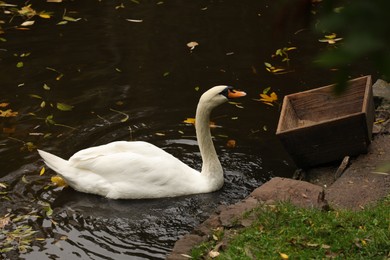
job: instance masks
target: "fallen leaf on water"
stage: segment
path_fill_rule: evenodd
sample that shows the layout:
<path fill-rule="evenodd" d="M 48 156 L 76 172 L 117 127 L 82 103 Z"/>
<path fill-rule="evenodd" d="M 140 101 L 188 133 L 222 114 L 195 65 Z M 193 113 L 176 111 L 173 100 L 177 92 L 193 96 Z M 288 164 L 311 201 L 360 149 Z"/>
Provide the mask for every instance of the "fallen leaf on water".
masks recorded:
<path fill-rule="evenodd" d="M 56 106 L 57 108 L 58 109 L 62 111 L 68 111 L 72 110 L 74 106 L 63 103 L 58 102 Z"/>
<path fill-rule="evenodd" d="M 193 41 L 188 43 L 187 42 L 187 47 L 189 47 L 191 51 L 197 46 L 199 45 L 197 42 Z"/>
<path fill-rule="evenodd" d="M 183 123 L 195 125 L 195 120 L 196 122 L 195 118 L 188 118 L 184 120 Z M 214 122 L 210 121 L 209 126 L 209 127 L 213 128 L 217 128 L 218 127 Z"/>
<path fill-rule="evenodd" d="M 68 185 L 65 180 L 61 177 L 57 175 L 58 176 L 55 176 L 51 177 L 51 182 L 59 187 L 67 187 Z"/>
<path fill-rule="evenodd" d="M 27 184 L 28 183 L 30 182 L 27 180 L 25 175 L 23 175 L 21 179 L 23 183 Z"/>
<path fill-rule="evenodd" d="M 36 15 L 36 11 L 35 10 L 31 8 L 31 4 L 26 6 L 25 6 L 21 8 L 18 12 L 21 16 L 25 16 L 29 18 L 30 18 Z"/>
<path fill-rule="evenodd" d="M 237 107 L 238 108 L 242 108 L 240 109 L 244 108 L 241 104 L 243 103 L 234 102 L 230 101 L 228 103 Z"/>
<path fill-rule="evenodd" d="M 65 21 L 73 22 L 77 22 L 78 21 L 82 19 L 80 18 L 75 18 L 68 16 L 64 16 L 61 18 Z"/>
<path fill-rule="evenodd" d="M 51 17 L 51 13 L 43 11 L 39 13 L 39 16 L 44 19 L 50 19 Z"/>
<path fill-rule="evenodd" d="M 7 184 L 5 183 L 0 183 L 0 188 L 7 188 Z"/>
<path fill-rule="evenodd" d="M 40 174 L 38 175 L 42 176 L 45 172 L 45 167 L 42 167 L 40 171 Z"/>
<path fill-rule="evenodd" d="M 283 253 L 279 253 L 279 254 L 282 260 L 283 259 L 289 259 L 289 256 L 287 254 Z"/>
<path fill-rule="evenodd" d="M 10 103 L 0 103 L 0 107 L 7 107 L 9 104 Z"/>
<path fill-rule="evenodd" d="M 135 23 L 141 23 L 144 21 L 141 19 L 126 19 L 127 21 Z"/>
<path fill-rule="evenodd" d="M 21 61 L 17 63 L 16 66 L 18 68 L 22 68 L 24 65 L 25 64 Z"/>
<path fill-rule="evenodd" d="M 24 145 L 23 150 L 27 149 L 30 153 L 31 152 L 35 150 L 37 147 L 33 144 L 35 143 L 30 142 L 26 142 Z"/>
<path fill-rule="evenodd" d="M 195 118 L 188 118 L 184 120 L 183 123 L 190 124 L 195 124 Z"/>
<path fill-rule="evenodd" d="M 36 22 L 33 20 L 28 20 L 30 21 L 26 21 L 21 24 L 21 26 L 30 26 L 34 24 Z"/>
<path fill-rule="evenodd" d="M 335 44 L 338 41 L 342 40 L 344 38 L 336 38 L 337 35 L 334 33 L 333 33 L 329 35 L 325 35 L 323 39 L 319 39 L 319 42 L 323 42 L 333 45 L 331 44 Z"/>
<path fill-rule="evenodd" d="M 267 87 L 267 92 L 263 91 L 262 95 L 261 93 L 260 96 L 262 98 L 258 99 L 254 99 L 257 101 L 260 101 L 267 105 L 274 106 L 273 103 L 275 103 L 278 99 L 277 93 L 273 92 L 269 95 L 264 93 L 267 93 L 269 89 Z"/>
<path fill-rule="evenodd" d="M 231 139 L 232 140 L 228 140 L 226 146 L 229 148 L 235 148 L 236 146 L 236 141 Z"/>
<path fill-rule="evenodd" d="M 14 111 L 11 110 L 13 109 L 8 109 L 4 111 L 2 110 L 0 110 L 0 117 L 14 117 L 18 115 L 18 112 Z"/>
<path fill-rule="evenodd" d="M 112 111 L 120 114 L 125 116 L 124 118 L 119 121 L 124 122 L 125 122 L 129 119 L 129 115 L 123 112 L 110 108 L 110 111 Z"/>

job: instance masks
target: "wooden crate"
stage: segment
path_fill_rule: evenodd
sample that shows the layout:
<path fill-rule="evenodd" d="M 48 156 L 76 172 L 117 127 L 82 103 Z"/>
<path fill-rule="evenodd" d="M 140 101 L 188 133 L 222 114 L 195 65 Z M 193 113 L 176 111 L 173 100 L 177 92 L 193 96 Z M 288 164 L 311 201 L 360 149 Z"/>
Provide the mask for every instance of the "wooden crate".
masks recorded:
<path fill-rule="evenodd" d="M 352 156 L 367 152 L 367 148 L 371 141 L 372 129 L 374 118 L 374 105 L 373 100 L 371 76 L 365 76 L 349 81 L 347 90 L 339 96 L 334 95 L 333 90 L 334 85 L 331 85 L 289 95 L 285 96 L 283 102 L 282 109 L 276 133 L 277 136 L 298 167 L 305 168 L 334 161 L 340 160 L 347 156 Z"/>

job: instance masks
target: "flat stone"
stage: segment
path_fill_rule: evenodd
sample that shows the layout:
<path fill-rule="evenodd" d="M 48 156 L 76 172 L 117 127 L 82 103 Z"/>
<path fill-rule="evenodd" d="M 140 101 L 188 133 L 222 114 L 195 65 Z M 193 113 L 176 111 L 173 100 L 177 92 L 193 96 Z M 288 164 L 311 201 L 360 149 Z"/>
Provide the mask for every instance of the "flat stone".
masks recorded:
<path fill-rule="evenodd" d="M 181 260 L 188 259 L 186 260 L 190 259 L 184 255 L 188 255 L 191 250 L 194 246 L 200 244 L 206 239 L 202 237 L 194 234 L 187 234 L 177 241 L 174 246 L 172 253 L 166 257 L 169 260 Z"/>
<path fill-rule="evenodd" d="M 384 98 L 390 101 L 390 83 L 380 79 L 379 79 L 374 83 L 373 88 L 373 94 L 374 96 Z"/>
<path fill-rule="evenodd" d="M 269 203 L 269 201 L 288 201 L 295 205 L 299 207 L 312 208 L 323 208 L 326 203 L 323 199 L 324 195 L 323 192 L 324 192 L 323 188 L 317 185 L 302 181 L 285 178 L 275 177 L 258 188 L 253 191 L 250 195 L 260 201 L 264 202 Z"/>

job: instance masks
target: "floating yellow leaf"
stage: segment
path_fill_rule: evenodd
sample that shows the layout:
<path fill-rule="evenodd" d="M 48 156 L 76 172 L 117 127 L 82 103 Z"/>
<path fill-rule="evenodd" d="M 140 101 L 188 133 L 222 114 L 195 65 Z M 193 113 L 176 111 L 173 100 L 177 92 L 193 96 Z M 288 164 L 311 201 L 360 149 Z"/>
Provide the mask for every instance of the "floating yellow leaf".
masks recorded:
<path fill-rule="evenodd" d="M 260 98 L 261 97 L 259 100 L 265 103 L 269 103 L 272 104 L 272 103 L 277 101 L 278 99 L 277 94 L 274 92 L 273 91 L 270 95 L 266 94 L 260 94 Z"/>
<path fill-rule="evenodd" d="M 50 19 L 51 17 L 51 13 L 50 13 L 43 11 L 39 13 L 39 16 L 42 18 L 46 19 Z"/>
<path fill-rule="evenodd" d="M 13 109 L 8 109 L 4 111 L 2 110 L 0 110 L 0 117 L 14 117 L 18 115 L 18 112 L 14 111 L 11 110 Z"/>
<path fill-rule="evenodd" d="M 195 118 L 188 118 L 184 120 L 183 123 L 195 125 L 195 120 L 196 122 Z M 215 122 L 210 121 L 209 126 L 209 127 L 213 128 L 217 128 L 218 127 L 215 123 Z"/>
<path fill-rule="evenodd" d="M 187 118 L 187 119 L 183 121 L 183 123 L 190 124 L 195 124 L 195 118 Z"/>
<path fill-rule="evenodd" d="M 41 171 L 40 169 L 40 176 L 42 176 L 45 172 L 45 167 L 42 167 Z"/>
<path fill-rule="evenodd" d="M 283 253 L 279 253 L 279 254 L 282 260 L 283 259 L 289 259 L 289 256 L 287 254 Z"/>
<path fill-rule="evenodd" d="M 10 103 L 0 103 L 0 107 L 7 107 L 9 104 Z"/>
<path fill-rule="evenodd" d="M 57 175 L 58 176 L 55 176 L 51 177 L 51 182 L 60 187 L 67 187 L 68 185 L 65 180 L 61 177 Z"/>

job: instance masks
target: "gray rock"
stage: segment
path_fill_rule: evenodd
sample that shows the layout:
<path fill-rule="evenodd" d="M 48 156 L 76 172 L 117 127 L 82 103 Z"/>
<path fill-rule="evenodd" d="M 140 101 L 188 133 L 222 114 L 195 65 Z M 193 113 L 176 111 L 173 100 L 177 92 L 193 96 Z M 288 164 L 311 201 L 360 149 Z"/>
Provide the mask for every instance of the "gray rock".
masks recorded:
<path fill-rule="evenodd" d="M 373 92 L 374 96 L 384 98 L 390 101 L 390 83 L 387 82 L 381 79 L 379 79 L 374 83 L 373 88 Z"/>

